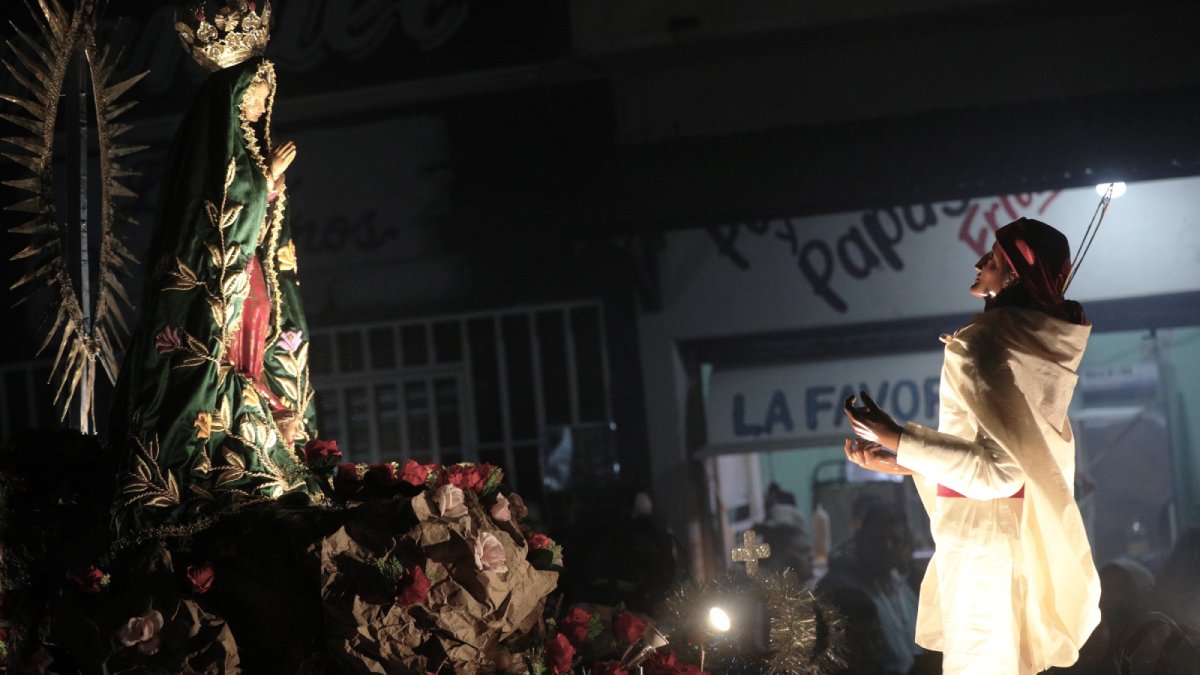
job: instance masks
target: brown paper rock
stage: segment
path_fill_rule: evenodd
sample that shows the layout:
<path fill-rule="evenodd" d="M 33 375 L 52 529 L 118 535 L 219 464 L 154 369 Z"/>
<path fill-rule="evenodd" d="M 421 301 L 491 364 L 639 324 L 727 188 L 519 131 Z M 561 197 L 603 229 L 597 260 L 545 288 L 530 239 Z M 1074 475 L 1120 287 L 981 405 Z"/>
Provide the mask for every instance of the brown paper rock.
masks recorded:
<path fill-rule="evenodd" d="M 438 670 L 466 674 L 494 670 L 496 658 L 509 659 L 500 642 L 529 632 L 539 621 L 546 596 L 557 586 L 557 572 L 537 570 L 527 563 L 528 545 L 510 523 L 497 523 L 482 509 L 472 493 L 467 496 L 468 514 L 455 518 L 441 518 L 431 490 L 415 497 L 374 503 L 347 510 L 345 524 L 309 550 L 318 562 L 330 650 L 354 673 L 421 673 Z M 431 583 L 425 602 L 405 606 L 397 603 L 395 581 L 382 572 L 379 562 L 391 560 L 408 567 L 420 564 Z M 474 542 L 484 531 L 493 534 L 503 547 L 505 572 L 479 570 L 475 563 Z"/>

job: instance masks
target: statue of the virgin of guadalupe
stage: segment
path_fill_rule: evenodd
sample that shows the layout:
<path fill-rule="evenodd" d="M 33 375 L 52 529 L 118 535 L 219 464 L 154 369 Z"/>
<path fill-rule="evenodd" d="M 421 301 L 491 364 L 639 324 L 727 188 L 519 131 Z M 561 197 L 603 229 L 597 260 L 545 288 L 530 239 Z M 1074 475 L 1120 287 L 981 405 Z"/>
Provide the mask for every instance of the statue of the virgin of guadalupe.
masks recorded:
<path fill-rule="evenodd" d="M 308 336 L 298 288 L 296 257 L 286 214 L 285 171 L 297 154 L 293 142 L 272 145 L 270 129 L 276 82 L 273 64 L 261 57 L 269 32 L 270 4 L 259 14 L 253 2 L 233 0 L 209 18 L 200 7 L 179 18 L 176 27 L 190 55 L 211 71 L 177 132 L 161 182 L 159 207 L 147 260 L 147 279 L 139 317 L 121 372 L 114 400 L 110 442 L 119 463 L 113 517 L 117 545 L 198 531 L 223 515 L 252 504 L 284 497 L 301 502 L 323 500 L 321 481 L 304 466 L 302 445 L 315 436 L 313 395 L 308 376 Z"/>

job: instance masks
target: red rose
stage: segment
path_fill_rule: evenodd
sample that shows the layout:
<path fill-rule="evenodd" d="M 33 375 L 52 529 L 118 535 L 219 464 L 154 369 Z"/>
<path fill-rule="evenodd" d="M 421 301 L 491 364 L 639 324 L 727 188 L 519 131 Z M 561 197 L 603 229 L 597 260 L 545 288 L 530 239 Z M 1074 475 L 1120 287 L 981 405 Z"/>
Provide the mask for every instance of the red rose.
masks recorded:
<path fill-rule="evenodd" d="M 431 584 L 420 565 L 415 565 L 396 578 L 397 589 L 396 603 L 403 605 L 410 605 L 423 603 L 427 597 Z"/>
<path fill-rule="evenodd" d="M 451 484 L 465 491 L 470 490 L 478 492 L 482 490 L 483 481 L 481 481 L 477 472 L 473 465 L 465 464 L 456 464 L 446 468 L 442 482 Z"/>
<path fill-rule="evenodd" d="M 546 664 L 554 674 L 570 672 L 575 653 L 575 648 L 564 634 L 558 633 L 554 638 L 546 641 L 544 645 L 544 652 Z"/>
<path fill-rule="evenodd" d="M 81 566 L 74 567 L 67 575 L 73 581 L 80 590 L 87 593 L 99 593 L 107 583 L 107 576 L 104 572 L 94 565 Z"/>
<path fill-rule="evenodd" d="M 481 493 L 488 481 L 493 471 L 494 471 L 498 468 L 489 463 L 484 463 L 476 466 L 476 471 L 479 481 L 476 491 Z"/>
<path fill-rule="evenodd" d="M 708 671 L 701 671 L 696 665 L 676 661 L 674 652 L 657 651 L 642 664 L 646 675 L 708 675 Z"/>
<path fill-rule="evenodd" d="M 345 497 L 350 497 L 355 495 L 361 487 L 362 482 L 358 474 L 358 466 L 354 463 L 339 463 L 336 468 L 336 473 L 333 480 L 335 492 L 339 495 Z"/>
<path fill-rule="evenodd" d="M 616 636 L 626 644 L 632 644 L 638 640 L 645 632 L 647 627 L 647 621 L 640 615 L 629 612 L 620 612 L 613 618 L 613 629 Z"/>
<path fill-rule="evenodd" d="M 410 458 L 404 465 L 401 476 L 401 480 L 415 486 L 424 486 L 430 474 L 428 467 L 419 463 Z"/>
<path fill-rule="evenodd" d="M 186 570 L 186 576 L 196 594 L 201 594 L 205 593 L 211 589 L 214 579 L 215 573 L 211 564 L 205 563 L 201 565 L 189 565 Z"/>
<path fill-rule="evenodd" d="M 594 664 L 591 671 L 591 675 L 629 675 L 629 671 L 621 668 L 619 661 L 602 661 Z"/>
<path fill-rule="evenodd" d="M 576 607 L 570 610 L 560 623 L 561 631 L 576 648 L 586 642 L 590 625 L 591 617 L 590 613 L 580 608 Z"/>
<path fill-rule="evenodd" d="M 369 466 L 365 476 L 365 481 L 369 484 L 387 488 L 393 487 L 402 482 L 401 477 L 397 475 L 395 466 L 391 463 L 381 463 L 379 464 L 373 464 Z"/>
<path fill-rule="evenodd" d="M 528 539 L 529 547 L 536 549 L 547 549 L 554 543 L 547 535 L 540 533 L 533 533 Z"/>
<path fill-rule="evenodd" d="M 341 451 L 338 449 L 336 441 L 330 441 L 317 439 L 313 439 L 308 442 L 304 448 L 305 460 L 309 466 L 313 466 L 318 463 L 323 463 L 331 461 L 331 459 L 343 457 Z"/>

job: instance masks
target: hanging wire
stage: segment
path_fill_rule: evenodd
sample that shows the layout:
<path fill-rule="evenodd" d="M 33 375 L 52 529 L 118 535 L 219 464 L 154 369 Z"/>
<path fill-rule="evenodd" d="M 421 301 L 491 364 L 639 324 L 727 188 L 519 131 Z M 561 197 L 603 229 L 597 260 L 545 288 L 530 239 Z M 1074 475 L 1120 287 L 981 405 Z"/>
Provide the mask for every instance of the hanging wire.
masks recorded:
<path fill-rule="evenodd" d="M 1111 182 L 1102 196 L 1092 217 L 1086 229 L 1075 256 L 1071 263 L 1071 270 L 1062 290 L 1064 295 L 1077 273 L 1098 231 L 1113 197 L 1116 182 Z"/>

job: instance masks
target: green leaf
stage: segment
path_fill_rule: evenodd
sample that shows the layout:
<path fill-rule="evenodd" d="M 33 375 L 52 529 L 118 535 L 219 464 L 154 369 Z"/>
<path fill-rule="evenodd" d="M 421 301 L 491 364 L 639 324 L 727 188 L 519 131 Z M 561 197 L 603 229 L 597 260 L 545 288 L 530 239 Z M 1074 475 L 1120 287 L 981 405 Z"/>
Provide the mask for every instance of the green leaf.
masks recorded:
<path fill-rule="evenodd" d="M 593 640 L 603 632 L 606 627 L 597 614 L 594 613 L 590 615 L 586 637 L 589 641 Z"/>
<path fill-rule="evenodd" d="M 504 477 L 503 470 L 498 467 L 494 467 L 492 471 L 490 472 L 481 493 L 486 496 L 498 489 Z"/>

